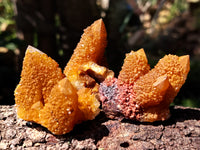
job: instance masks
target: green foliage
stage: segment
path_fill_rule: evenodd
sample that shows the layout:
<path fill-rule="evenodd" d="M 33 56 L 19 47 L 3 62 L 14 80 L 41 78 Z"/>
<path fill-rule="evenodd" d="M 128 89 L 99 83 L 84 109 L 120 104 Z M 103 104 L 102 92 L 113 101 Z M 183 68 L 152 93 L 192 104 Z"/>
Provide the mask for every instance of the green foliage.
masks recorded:
<path fill-rule="evenodd" d="M 169 22 L 171 20 L 182 13 L 183 12 L 188 9 L 188 4 L 186 0 L 174 0 L 174 2 L 173 2 L 171 7 L 170 10 L 170 15 L 168 17 Z"/>
<path fill-rule="evenodd" d="M 153 6 L 156 5 L 158 1 L 159 0 L 141 0 L 141 2 L 143 5 L 147 3 L 150 3 L 152 7 Z"/>
<path fill-rule="evenodd" d="M 21 41 L 17 38 L 15 24 L 14 17 L 14 13 L 13 4 L 11 0 L 1 0 L 0 5 L 0 46 L 3 47 L 7 48 L 9 50 L 14 50 L 19 47 L 22 43 L 22 41 Z"/>
<path fill-rule="evenodd" d="M 13 19 L 14 13 L 12 4 L 11 0 L 1 0 L 0 5 L 0 26 L 2 26 L 4 24 L 8 26 L 9 25 L 13 25 L 15 23 Z"/>
<path fill-rule="evenodd" d="M 21 46 L 22 42 L 23 41 L 21 41 L 16 37 L 16 33 L 11 31 L 2 31 L 4 32 L 0 32 L 0 47 L 4 47 L 8 49 L 9 50 L 14 50 L 19 47 L 20 44 Z"/>
<path fill-rule="evenodd" d="M 172 105 L 178 105 L 188 107 L 199 108 L 200 106 L 200 98 L 191 96 L 188 98 L 184 97 L 186 98 L 175 98 L 174 102 L 170 105 L 174 106 Z"/>

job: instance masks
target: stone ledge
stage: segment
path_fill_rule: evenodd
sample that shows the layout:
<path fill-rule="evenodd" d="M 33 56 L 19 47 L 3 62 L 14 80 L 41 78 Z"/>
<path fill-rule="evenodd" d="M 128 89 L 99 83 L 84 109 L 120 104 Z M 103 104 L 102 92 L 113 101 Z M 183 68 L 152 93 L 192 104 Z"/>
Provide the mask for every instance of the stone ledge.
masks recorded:
<path fill-rule="evenodd" d="M 25 149 L 30 150 L 45 149 L 92 149 L 154 149 L 199 149 L 200 145 L 200 108 L 196 109 L 184 107 L 176 106 L 171 108 L 171 113 L 172 115 L 170 119 L 164 122 L 146 123 L 141 123 L 133 121 L 127 120 L 122 120 L 121 122 L 117 120 L 111 120 L 107 119 L 103 113 L 96 117 L 96 120 L 88 121 L 76 126 L 73 131 L 65 135 L 60 136 L 56 136 L 50 133 L 49 131 L 37 124 L 28 122 L 23 120 L 16 117 L 16 111 L 14 106 L 6 106 L 0 105 L 0 149 L 18 149 L 16 150 Z"/>

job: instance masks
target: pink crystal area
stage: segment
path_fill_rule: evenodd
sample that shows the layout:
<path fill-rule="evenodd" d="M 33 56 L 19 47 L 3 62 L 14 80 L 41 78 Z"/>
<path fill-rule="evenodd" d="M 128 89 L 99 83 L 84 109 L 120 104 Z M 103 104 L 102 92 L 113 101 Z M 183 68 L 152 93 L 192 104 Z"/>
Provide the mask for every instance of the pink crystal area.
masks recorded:
<path fill-rule="evenodd" d="M 123 82 L 116 78 L 107 78 L 102 84 L 101 82 L 99 90 L 100 96 L 100 100 L 102 103 L 102 107 L 107 116 L 111 118 L 119 118 L 123 117 L 129 119 L 134 119 L 138 120 L 140 116 L 141 110 L 138 104 L 134 101 L 135 97 L 135 94 L 133 90 L 133 85 L 127 84 Z"/>

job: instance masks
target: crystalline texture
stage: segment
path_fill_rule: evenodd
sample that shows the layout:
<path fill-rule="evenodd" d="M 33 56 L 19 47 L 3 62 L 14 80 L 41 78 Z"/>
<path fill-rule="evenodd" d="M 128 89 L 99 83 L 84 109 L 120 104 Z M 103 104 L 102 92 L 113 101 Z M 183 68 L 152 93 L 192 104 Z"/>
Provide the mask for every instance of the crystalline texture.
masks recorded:
<path fill-rule="evenodd" d="M 94 119 L 100 112 L 99 106 L 100 106 L 98 95 L 99 86 L 98 82 L 102 82 L 105 78 L 114 76 L 114 73 L 106 68 L 97 64 L 102 61 L 106 44 L 106 31 L 102 20 L 100 19 L 95 22 L 85 30 L 80 41 L 64 71 L 65 75 L 64 75 L 56 62 L 45 54 L 37 49 L 30 46 L 27 49 L 24 59 L 20 82 L 19 83 L 15 90 L 15 99 L 18 117 L 28 121 L 32 121 L 42 125 L 55 134 L 64 134 L 69 132 L 73 129 L 74 125 L 83 121 Z"/>
<path fill-rule="evenodd" d="M 190 68 L 189 64 L 189 55 L 179 57 L 174 55 L 167 55 L 159 61 L 155 68 L 150 70 L 144 51 L 141 49 L 136 52 L 133 51 L 126 55 L 122 69 L 119 74 L 118 79 L 113 79 L 105 80 L 100 86 L 100 99 L 102 103 L 102 107 L 106 113 L 110 117 L 109 114 L 115 115 L 110 118 L 115 118 L 117 115 L 125 117 L 125 118 L 134 119 L 144 122 L 151 122 L 168 119 L 170 117 L 169 106 L 170 105 L 184 83 L 187 77 Z M 117 108 L 116 110 L 121 113 L 112 113 L 113 109 L 111 106 L 113 105 L 113 100 Z M 114 97 L 111 91 L 109 94 L 110 87 L 115 87 L 116 93 Z M 111 107 L 111 110 L 107 109 Z M 111 82 L 114 80 L 116 82 Z"/>

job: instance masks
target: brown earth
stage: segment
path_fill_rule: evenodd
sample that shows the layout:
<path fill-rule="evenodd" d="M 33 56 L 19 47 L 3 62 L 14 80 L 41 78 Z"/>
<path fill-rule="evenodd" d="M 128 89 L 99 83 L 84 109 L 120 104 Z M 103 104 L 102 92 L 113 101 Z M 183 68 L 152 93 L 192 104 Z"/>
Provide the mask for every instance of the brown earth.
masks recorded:
<path fill-rule="evenodd" d="M 16 111 L 14 106 L 4 106 L 0 105 L 0 149 L 18 149 L 16 150 L 25 149 L 29 150 L 46 149 L 97 149 L 101 150 L 110 149 L 170 149 L 200 149 L 200 108 L 196 109 L 185 107 L 176 106 L 171 108 L 172 115 L 170 119 L 166 121 L 162 122 L 148 123 L 141 123 L 133 121 L 127 120 L 117 121 L 119 120 L 111 120 L 107 119 L 103 113 L 96 117 L 96 120 L 88 121 L 76 126 L 73 131 L 65 135 L 60 136 L 56 136 L 52 134 L 43 127 L 37 124 L 33 123 L 27 122 L 16 117 Z"/>

